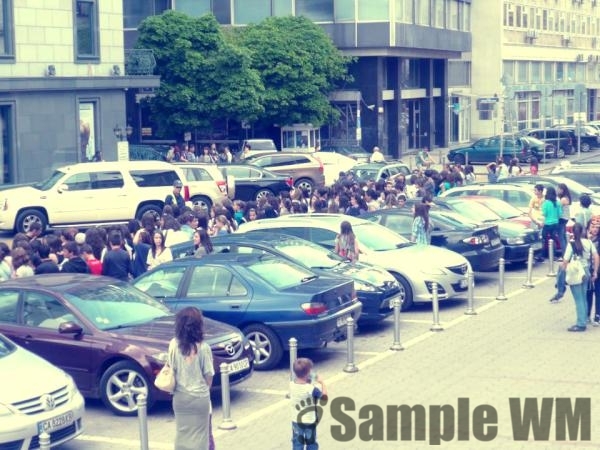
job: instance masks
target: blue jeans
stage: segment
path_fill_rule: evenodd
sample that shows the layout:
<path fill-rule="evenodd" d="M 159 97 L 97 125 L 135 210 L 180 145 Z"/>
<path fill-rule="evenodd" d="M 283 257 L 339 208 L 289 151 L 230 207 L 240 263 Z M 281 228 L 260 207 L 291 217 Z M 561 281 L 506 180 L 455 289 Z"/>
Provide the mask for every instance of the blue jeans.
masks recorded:
<path fill-rule="evenodd" d="M 318 450 L 319 446 L 317 442 L 316 430 L 317 424 L 305 425 L 307 424 L 299 424 L 295 422 L 292 422 L 292 429 L 293 433 L 292 438 L 292 450 Z"/>
<path fill-rule="evenodd" d="M 562 268 L 562 264 L 558 269 L 556 277 L 556 281 L 557 295 L 560 297 L 564 296 L 564 295 L 566 291 L 566 271 Z"/>
<path fill-rule="evenodd" d="M 588 315 L 587 312 L 587 292 L 589 280 L 589 275 L 585 275 L 583 279 L 582 283 L 574 285 L 569 285 L 575 302 L 577 322 L 576 323 L 577 326 L 585 328 L 587 324 Z"/>
<path fill-rule="evenodd" d="M 560 249 L 560 254 L 564 255 L 567 243 L 566 229 L 566 225 L 568 221 L 564 219 L 559 219 L 558 227 L 557 232 L 557 236 Z"/>

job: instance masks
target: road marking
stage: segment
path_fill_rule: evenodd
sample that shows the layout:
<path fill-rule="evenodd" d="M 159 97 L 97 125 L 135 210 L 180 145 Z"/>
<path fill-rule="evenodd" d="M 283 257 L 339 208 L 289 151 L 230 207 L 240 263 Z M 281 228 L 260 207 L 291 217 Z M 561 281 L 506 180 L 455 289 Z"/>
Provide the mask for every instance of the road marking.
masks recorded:
<path fill-rule="evenodd" d="M 133 440 L 131 439 L 113 438 L 102 436 L 85 435 L 81 435 L 75 440 L 83 441 L 96 442 L 100 442 L 108 444 L 113 444 L 121 446 L 127 446 L 135 448 L 140 448 L 140 439 Z M 173 450 L 173 443 L 152 442 L 150 446 L 153 450 L 157 449 L 162 450 Z"/>
<path fill-rule="evenodd" d="M 408 323 L 427 324 L 431 324 L 431 320 L 413 319 L 401 319 L 401 324 L 404 323 Z"/>

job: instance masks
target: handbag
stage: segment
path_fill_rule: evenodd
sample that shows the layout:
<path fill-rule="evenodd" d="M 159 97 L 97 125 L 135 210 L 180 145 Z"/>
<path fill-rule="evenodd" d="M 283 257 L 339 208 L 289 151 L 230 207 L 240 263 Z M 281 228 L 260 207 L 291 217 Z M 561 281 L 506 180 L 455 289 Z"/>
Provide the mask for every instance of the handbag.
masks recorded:
<path fill-rule="evenodd" d="M 574 285 L 581 284 L 585 275 L 585 269 L 582 262 L 581 258 L 575 254 L 575 250 L 571 242 L 573 254 L 567 266 L 566 271 L 566 283 L 570 285 Z"/>
<path fill-rule="evenodd" d="M 170 393 L 174 392 L 176 383 L 173 369 L 172 369 L 167 362 L 162 368 L 156 377 L 154 383 L 155 387 L 162 391 Z"/>

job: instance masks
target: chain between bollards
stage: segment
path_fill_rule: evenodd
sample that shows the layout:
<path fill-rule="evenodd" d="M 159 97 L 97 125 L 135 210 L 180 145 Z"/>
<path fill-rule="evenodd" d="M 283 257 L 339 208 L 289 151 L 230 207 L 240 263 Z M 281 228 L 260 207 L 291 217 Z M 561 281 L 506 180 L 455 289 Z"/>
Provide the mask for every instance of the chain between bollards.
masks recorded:
<path fill-rule="evenodd" d="M 393 299 L 394 321 L 394 339 L 393 343 L 389 349 L 395 351 L 400 351 L 405 350 L 401 343 L 400 338 L 400 319 L 401 301 L 399 297 Z"/>
<path fill-rule="evenodd" d="M 39 450 L 50 450 L 51 439 L 49 434 L 47 432 L 43 431 L 43 432 L 39 434 Z"/>
<path fill-rule="evenodd" d="M 549 263 L 549 271 L 547 274 L 548 277 L 555 277 L 557 274 L 554 267 L 554 241 L 551 237 L 548 241 Z"/>
<path fill-rule="evenodd" d="M 295 377 L 293 368 L 294 364 L 297 359 L 298 342 L 296 338 L 293 337 L 288 340 L 289 346 L 289 350 L 290 378 L 290 382 L 294 381 Z M 290 394 L 289 391 L 286 395 L 286 398 L 290 398 Z"/>
<path fill-rule="evenodd" d="M 147 406 L 147 396 L 144 394 L 139 394 L 136 400 L 137 404 L 137 412 L 139 425 L 140 445 L 141 450 L 149 450 L 148 435 Z"/>
<path fill-rule="evenodd" d="M 230 403 L 230 388 L 229 371 L 229 367 L 227 363 L 221 363 L 220 367 L 221 377 L 221 386 L 222 408 L 222 422 L 218 428 L 224 430 L 232 430 L 238 427 L 234 423 L 231 418 Z"/>
<path fill-rule="evenodd" d="M 505 293 L 505 259 L 500 257 L 499 261 L 498 272 L 499 272 L 498 287 L 498 295 L 496 296 L 496 300 L 503 301 L 507 300 Z"/>
<path fill-rule="evenodd" d="M 468 299 L 467 305 L 467 309 L 464 314 L 467 315 L 477 315 L 477 313 L 474 309 L 474 273 L 470 267 L 467 272 L 468 294 L 467 301 Z"/>
<path fill-rule="evenodd" d="M 523 283 L 522 287 L 527 288 L 533 288 L 534 286 L 533 282 L 532 281 L 533 263 L 534 257 L 534 249 L 530 246 L 528 255 L 527 266 L 527 278 L 525 282 L 526 283 Z"/>
<path fill-rule="evenodd" d="M 429 330 L 434 331 L 443 331 L 443 328 L 439 322 L 439 304 L 438 289 L 438 285 L 435 281 L 432 284 L 432 301 L 433 319 L 433 323 Z"/>
<path fill-rule="evenodd" d="M 343 370 L 344 372 L 351 373 L 357 372 L 359 368 L 355 365 L 354 358 L 354 320 L 351 316 L 347 320 L 347 362 Z"/>

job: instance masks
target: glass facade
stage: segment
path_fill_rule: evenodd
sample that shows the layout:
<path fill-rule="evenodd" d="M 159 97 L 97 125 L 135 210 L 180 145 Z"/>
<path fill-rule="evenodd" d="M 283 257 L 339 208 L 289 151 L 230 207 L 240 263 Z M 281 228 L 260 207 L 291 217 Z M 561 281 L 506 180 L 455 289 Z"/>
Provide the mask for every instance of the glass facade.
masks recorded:
<path fill-rule="evenodd" d="M 334 16 L 335 22 L 355 21 L 355 0 L 336 0 L 334 6 Z"/>
<path fill-rule="evenodd" d="M 175 8 L 177 11 L 185 13 L 191 16 L 198 17 L 211 12 L 211 0 L 176 0 Z"/>
<path fill-rule="evenodd" d="M 333 22 L 334 16 L 334 7 L 333 0 L 296 0 L 296 16 L 304 16 L 315 22 Z"/>
<path fill-rule="evenodd" d="M 389 21 L 389 0 L 358 0 L 358 21 Z"/>
<path fill-rule="evenodd" d="M 266 18 L 271 16 L 271 7 L 270 3 L 263 0 L 234 0 L 234 24 L 244 24 L 257 23 Z"/>

